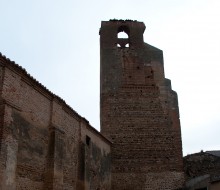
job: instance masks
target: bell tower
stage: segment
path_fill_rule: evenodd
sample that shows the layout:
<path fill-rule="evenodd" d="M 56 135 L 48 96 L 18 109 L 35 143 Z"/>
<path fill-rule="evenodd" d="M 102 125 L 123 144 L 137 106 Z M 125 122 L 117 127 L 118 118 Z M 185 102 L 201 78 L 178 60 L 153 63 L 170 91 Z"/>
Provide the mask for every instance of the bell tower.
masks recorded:
<path fill-rule="evenodd" d="M 111 20 L 102 22 L 100 32 L 100 64 L 101 69 L 100 78 L 100 99 L 101 133 L 109 139 L 112 143 L 112 189 L 117 190 L 135 190 L 150 189 L 154 190 L 159 189 L 177 189 L 182 187 L 184 181 L 181 134 L 178 103 L 176 92 L 172 90 L 170 80 L 165 78 L 163 62 L 163 51 L 144 42 L 143 37 L 145 26 L 143 22 L 127 20 Z M 120 37 L 120 32 L 124 32 L 127 36 L 125 39 Z"/>

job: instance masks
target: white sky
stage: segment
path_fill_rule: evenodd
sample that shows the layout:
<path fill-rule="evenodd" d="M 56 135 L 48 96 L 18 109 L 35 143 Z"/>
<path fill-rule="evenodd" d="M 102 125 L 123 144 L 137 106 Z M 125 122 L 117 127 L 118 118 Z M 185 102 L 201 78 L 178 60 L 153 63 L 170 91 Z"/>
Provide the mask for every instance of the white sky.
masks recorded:
<path fill-rule="evenodd" d="M 64 0 L 0 0 L 0 52 L 23 67 L 33 76 L 50 90 L 62 98 L 75 110 L 81 115 L 89 120 L 94 127 L 99 129 L 99 30 L 102 20 L 116 19 L 129 19 L 143 21 L 146 26 L 144 37 L 146 42 L 158 48 L 163 50 L 165 71 L 166 77 L 171 79 L 173 89 L 178 92 L 182 131 L 183 150 L 184 155 L 202 150 L 211 150 L 220 149 L 219 135 L 220 131 L 220 119 L 219 115 L 220 103 L 220 22 L 220 0 L 214 0 L 100 0 Z"/>

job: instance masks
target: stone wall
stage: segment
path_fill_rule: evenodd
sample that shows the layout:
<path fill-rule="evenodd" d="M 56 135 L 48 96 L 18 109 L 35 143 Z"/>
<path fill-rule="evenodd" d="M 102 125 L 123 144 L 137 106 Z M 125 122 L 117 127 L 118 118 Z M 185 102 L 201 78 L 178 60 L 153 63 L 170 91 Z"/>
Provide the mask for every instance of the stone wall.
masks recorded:
<path fill-rule="evenodd" d="M 113 21 L 103 22 L 100 31 L 101 72 L 101 133 L 107 137 L 112 141 L 112 186 L 114 190 L 129 189 L 176 189 L 182 187 L 184 180 L 181 135 L 177 95 L 171 88 L 171 84 L 169 80 L 164 77 L 163 59 L 163 54 L 161 50 L 143 42 L 143 34 L 145 27 L 142 22 L 132 21 L 111 20 Z M 123 31 L 129 35 L 127 39 L 117 37 L 117 34 Z M 130 47 L 125 47 L 126 43 Z"/>
<path fill-rule="evenodd" d="M 190 180 L 197 177 L 207 175 L 214 175 L 218 174 L 219 177 L 220 175 L 220 157 L 206 152 L 201 151 L 201 152 L 193 154 L 188 155 L 183 158 L 184 162 L 184 168 L 185 176 L 187 180 Z"/>
<path fill-rule="evenodd" d="M 60 98 L 52 93 L 34 79 L 23 69 L 0 54 L 0 87 L 1 91 L 0 104 L 0 159 L 0 189 L 4 190 L 23 189 L 33 189 L 31 190 L 50 189 L 90 189 L 92 188 L 84 186 L 77 188 L 81 179 L 79 173 L 87 163 L 82 163 L 80 159 L 81 149 L 81 145 L 85 142 L 81 137 L 86 133 L 90 133 L 93 142 L 100 141 L 103 147 L 96 146 L 96 151 L 101 151 L 95 158 L 95 162 L 104 164 L 101 170 L 94 170 L 93 175 L 100 176 L 104 171 L 105 175 L 103 182 L 100 178 L 96 183 L 96 186 L 102 186 L 104 183 L 110 185 L 110 175 L 108 159 L 110 155 L 110 142 L 92 128 L 86 120 L 79 115 Z M 91 163 L 91 167 L 96 167 L 96 163 Z"/>

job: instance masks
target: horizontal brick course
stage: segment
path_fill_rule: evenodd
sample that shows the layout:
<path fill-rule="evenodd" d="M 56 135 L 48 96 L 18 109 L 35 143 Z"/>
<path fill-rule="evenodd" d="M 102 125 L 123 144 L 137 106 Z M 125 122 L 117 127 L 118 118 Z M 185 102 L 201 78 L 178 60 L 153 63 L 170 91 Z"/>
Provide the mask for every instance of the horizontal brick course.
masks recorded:
<path fill-rule="evenodd" d="M 143 34 L 145 27 L 143 23 L 135 21 L 111 21 L 107 22 L 102 22 L 102 26 L 100 30 L 101 66 L 101 130 L 102 134 L 108 137 L 112 142 L 112 186 L 114 190 L 129 189 L 174 189 L 182 187 L 184 180 L 182 158 L 182 151 L 181 136 L 178 107 L 177 96 L 175 92 L 171 89 L 170 81 L 164 77 L 163 59 L 163 55 L 162 51 L 143 42 Z M 120 31 L 125 31 L 129 36 L 127 40 L 129 47 L 117 47 L 116 45 L 119 40 L 116 35 Z"/>
<path fill-rule="evenodd" d="M 93 135 L 92 142 L 99 141 L 104 145 L 95 149 L 104 152 L 110 156 L 110 142 L 93 128 L 89 125 L 88 121 L 82 117 L 70 107 L 60 98 L 49 91 L 41 84 L 30 76 L 25 70 L 0 54 L 0 114 L 0 189 L 9 190 L 18 189 L 29 189 L 33 190 L 48 189 L 75 189 L 79 187 L 79 171 L 85 163 L 82 163 L 80 159 L 80 149 L 83 139 L 81 139 L 82 128 L 81 123 L 83 122 L 86 127 L 84 131 Z M 110 170 L 107 168 L 102 168 L 106 173 L 106 178 L 102 180 L 101 179 L 89 183 L 97 187 L 102 186 L 104 181 L 107 186 L 111 188 L 110 181 Z M 106 158 L 104 154 L 101 154 L 96 158 L 98 162 Z M 83 181 L 82 189 L 86 189 L 85 181 Z M 99 175 L 100 170 L 96 170 L 93 174 Z M 94 162 L 90 167 L 94 167 Z M 85 170 L 82 174 L 85 175 Z"/>

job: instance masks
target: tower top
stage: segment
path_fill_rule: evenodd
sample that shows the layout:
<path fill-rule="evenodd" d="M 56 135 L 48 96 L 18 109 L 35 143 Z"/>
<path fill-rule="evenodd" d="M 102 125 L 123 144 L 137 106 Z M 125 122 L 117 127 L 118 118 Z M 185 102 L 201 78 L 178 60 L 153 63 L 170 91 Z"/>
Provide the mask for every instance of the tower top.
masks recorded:
<path fill-rule="evenodd" d="M 100 34 L 101 43 L 101 47 L 104 48 L 113 48 L 117 46 L 117 44 L 120 44 L 122 46 L 127 43 L 128 44 L 134 47 L 141 47 L 143 44 L 143 34 L 146 28 L 143 22 L 141 22 L 134 20 L 122 20 L 112 19 L 108 21 L 102 21 L 100 30 L 99 34 Z M 119 32 L 124 32 L 128 35 L 128 39 L 118 39 L 118 33 L 121 33 Z"/>
<path fill-rule="evenodd" d="M 121 24 L 128 25 L 132 25 L 132 24 L 136 26 L 137 27 L 138 25 L 144 27 L 145 30 L 145 24 L 142 22 L 140 22 L 136 20 L 126 19 L 127 20 L 119 19 L 111 19 L 108 21 L 102 21 L 102 26 L 105 25 L 123 25 Z"/>
<path fill-rule="evenodd" d="M 109 26 L 116 27 L 116 28 L 120 26 L 127 26 L 129 28 L 133 28 L 133 27 L 137 28 L 141 28 L 143 29 L 142 33 L 144 33 L 145 28 L 146 28 L 144 23 L 142 22 L 140 22 L 136 20 L 132 20 L 128 19 L 124 20 L 120 19 L 111 19 L 108 21 L 102 21 L 101 26 L 100 32 L 102 29 L 103 28 Z"/>

